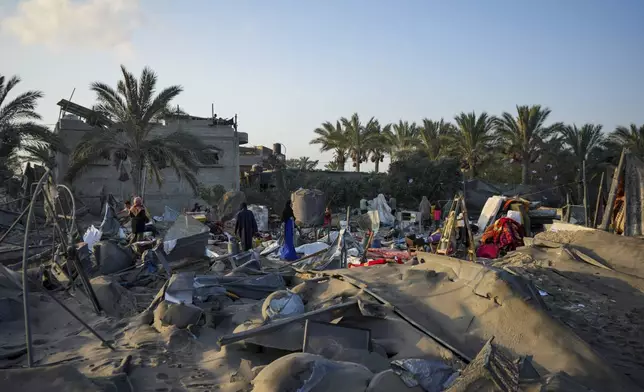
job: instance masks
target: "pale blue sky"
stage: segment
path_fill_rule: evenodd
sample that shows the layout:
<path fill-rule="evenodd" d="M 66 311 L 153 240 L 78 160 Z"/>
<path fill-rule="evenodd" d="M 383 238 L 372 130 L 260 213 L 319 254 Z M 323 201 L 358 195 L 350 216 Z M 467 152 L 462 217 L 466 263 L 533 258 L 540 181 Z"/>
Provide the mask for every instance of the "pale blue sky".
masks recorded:
<path fill-rule="evenodd" d="M 20 74 L 23 89 L 41 89 L 46 95 L 39 108 L 47 123 L 54 123 L 58 113 L 57 101 L 77 89 L 73 101 L 90 106 L 94 99 L 87 86 L 95 79 L 115 84 L 121 62 L 137 74 L 145 64 L 158 71 L 161 85 L 182 84 L 186 91 L 175 101 L 193 115 L 208 116 L 213 101 L 220 116 L 239 115 L 240 130 L 248 133 L 251 144 L 285 143 L 289 157 L 305 155 L 327 162 L 331 156 L 308 144 L 317 125 L 357 112 L 365 120 L 374 115 L 382 122 L 419 121 L 424 117 L 451 119 L 458 111 L 487 111 L 492 114 L 514 110 L 515 104 L 542 104 L 552 108 L 551 121 L 600 123 L 608 131 L 621 124 L 644 123 L 644 0 L 548 0 L 540 1 L 506 0 L 397 0 L 261 1 L 169 0 L 2 0 L 0 7 L 0 44 L 4 54 L 0 60 L 0 74 Z"/>

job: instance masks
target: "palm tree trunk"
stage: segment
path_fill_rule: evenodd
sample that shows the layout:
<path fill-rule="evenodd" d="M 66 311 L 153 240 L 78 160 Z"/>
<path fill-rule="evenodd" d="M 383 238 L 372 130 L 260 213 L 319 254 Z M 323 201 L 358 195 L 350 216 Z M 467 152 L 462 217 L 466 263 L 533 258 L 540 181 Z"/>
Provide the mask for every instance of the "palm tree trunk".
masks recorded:
<path fill-rule="evenodd" d="M 529 163 L 530 163 L 527 159 L 522 162 L 522 184 L 524 185 L 528 184 L 529 168 Z"/>
<path fill-rule="evenodd" d="M 380 160 L 378 156 L 377 158 L 379 159 L 376 159 L 375 164 L 375 172 L 378 173 L 379 171 L 379 166 Z"/>
<path fill-rule="evenodd" d="M 132 179 L 134 196 L 142 196 L 142 179 L 143 169 L 142 164 L 140 160 L 133 160 L 132 167 Z"/>
<path fill-rule="evenodd" d="M 356 172 L 360 172 L 360 166 L 361 164 L 359 160 L 357 160 L 356 162 L 355 160 L 356 166 Z"/>

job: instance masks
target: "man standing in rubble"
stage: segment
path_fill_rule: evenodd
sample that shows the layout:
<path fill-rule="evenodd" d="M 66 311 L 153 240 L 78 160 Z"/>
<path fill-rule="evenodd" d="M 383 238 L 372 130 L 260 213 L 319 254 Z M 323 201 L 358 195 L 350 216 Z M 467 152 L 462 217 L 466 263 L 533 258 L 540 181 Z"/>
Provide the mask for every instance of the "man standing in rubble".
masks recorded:
<path fill-rule="evenodd" d="M 240 210 L 237 214 L 236 220 L 235 231 L 236 236 L 240 239 L 241 244 L 244 251 L 252 250 L 253 246 L 253 237 L 258 231 L 258 227 L 253 212 L 247 209 L 247 203 L 242 203 Z"/>

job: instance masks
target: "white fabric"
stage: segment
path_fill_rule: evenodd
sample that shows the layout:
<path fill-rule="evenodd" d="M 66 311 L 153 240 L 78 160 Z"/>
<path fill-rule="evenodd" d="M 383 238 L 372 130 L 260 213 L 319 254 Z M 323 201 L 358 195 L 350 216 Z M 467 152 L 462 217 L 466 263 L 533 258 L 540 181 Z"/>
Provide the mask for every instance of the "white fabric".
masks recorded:
<path fill-rule="evenodd" d="M 378 213 L 381 225 L 386 226 L 393 226 L 395 219 L 391 212 L 391 209 L 386 200 L 383 194 L 379 194 L 372 202 L 372 209 L 378 211 Z"/>
<path fill-rule="evenodd" d="M 87 243 L 89 250 L 93 249 L 93 245 L 99 241 L 100 241 L 102 234 L 102 232 L 93 225 L 91 225 L 87 230 L 83 236 L 83 240 L 86 244 Z"/>
<path fill-rule="evenodd" d="M 296 252 L 298 253 L 302 253 L 306 256 L 316 253 L 329 248 L 329 245 L 325 243 L 321 242 L 316 242 L 312 243 L 304 244 L 300 246 L 295 248 Z"/>
<path fill-rule="evenodd" d="M 493 223 L 492 221 L 498 212 L 506 198 L 507 197 L 501 196 L 493 196 L 488 198 L 482 210 L 477 223 L 478 228 L 480 233 L 484 232 L 484 231 L 489 225 Z"/>
<path fill-rule="evenodd" d="M 523 224 L 522 219 L 521 213 L 519 211 L 509 210 L 507 213 L 507 217 L 511 219 L 520 224 Z"/>

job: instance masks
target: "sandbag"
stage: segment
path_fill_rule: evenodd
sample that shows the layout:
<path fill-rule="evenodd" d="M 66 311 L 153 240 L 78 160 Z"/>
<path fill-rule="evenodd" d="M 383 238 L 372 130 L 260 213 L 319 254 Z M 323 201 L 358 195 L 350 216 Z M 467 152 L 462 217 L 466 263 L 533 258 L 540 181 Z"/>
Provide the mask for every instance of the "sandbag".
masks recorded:
<path fill-rule="evenodd" d="M 223 196 L 221 200 L 218 205 L 219 220 L 223 222 L 228 221 L 235 217 L 237 213 L 240 209 L 241 204 L 246 201 L 246 197 L 244 193 L 240 191 L 227 191 Z"/>
<path fill-rule="evenodd" d="M 324 213 L 325 209 L 325 196 L 322 191 L 315 189 L 299 189 L 291 194 L 292 206 L 297 224 L 301 226 L 318 226 L 323 224 Z"/>

